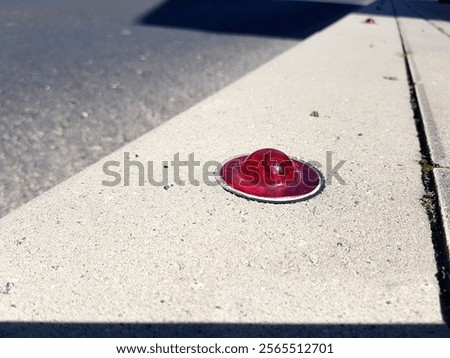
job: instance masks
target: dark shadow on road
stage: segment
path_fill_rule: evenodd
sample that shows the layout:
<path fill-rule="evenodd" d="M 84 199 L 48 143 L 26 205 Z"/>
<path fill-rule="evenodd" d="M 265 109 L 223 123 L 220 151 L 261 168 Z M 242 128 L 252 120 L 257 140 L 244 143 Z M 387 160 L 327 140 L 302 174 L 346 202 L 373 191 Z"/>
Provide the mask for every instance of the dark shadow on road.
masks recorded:
<path fill-rule="evenodd" d="M 356 10 L 359 6 L 340 4 L 307 2 L 299 1 L 247 0 L 168 0 L 159 7 L 137 19 L 137 24 L 198 30 L 219 33 L 257 35 L 255 36 L 278 37 L 296 39 L 302 39 L 328 26 L 350 12 Z"/>
<path fill-rule="evenodd" d="M 199 338 L 218 337 L 296 337 L 300 338 L 305 337 L 342 337 L 346 338 L 353 337 L 432 337 L 436 338 L 445 337 L 450 337 L 450 329 L 443 325 L 433 324 L 375 324 L 371 325 L 347 324 L 310 324 L 294 324 L 290 325 L 278 324 L 159 324 L 145 324 L 111 323 L 107 324 L 95 323 L 91 324 L 75 323 L 0 323 L 0 337 L 116 337 L 167 337 L 171 338 L 180 337 L 195 337 Z"/>

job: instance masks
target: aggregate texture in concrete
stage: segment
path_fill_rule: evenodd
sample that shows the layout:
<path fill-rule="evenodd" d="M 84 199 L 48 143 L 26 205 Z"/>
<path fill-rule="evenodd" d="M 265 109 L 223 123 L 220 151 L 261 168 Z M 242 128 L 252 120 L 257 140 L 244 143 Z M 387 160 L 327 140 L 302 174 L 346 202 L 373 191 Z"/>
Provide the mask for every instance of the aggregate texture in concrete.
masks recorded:
<path fill-rule="evenodd" d="M 200 0 L 194 1 L 124 0 L 2 0 L 0 11 L 0 217 L 4 215 L 103 157 L 183 111 L 346 14 L 357 6 L 328 3 L 260 1 L 256 0 Z M 210 25 L 208 31 L 198 28 L 182 28 L 177 20 L 181 18 L 193 24 L 203 24 L 209 20 L 189 8 L 216 6 L 218 2 L 227 15 L 222 14 L 220 24 Z M 174 20 L 168 25 L 140 21 L 142 17 L 158 19 L 163 7 L 165 17 Z M 247 10 L 253 4 L 253 11 Z M 276 31 L 272 26 L 278 23 Z"/>
<path fill-rule="evenodd" d="M 439 168 L 434 170 L 435 179 L 438 189 L 440 209 L 442 215 L 442 219 L 444 226 L 445 233 L 447 245 L 447 250 L 448 248 L 450 252 L 449 240 L 450 236 L 450 170 L 446 169 L 441 169 Z"/>

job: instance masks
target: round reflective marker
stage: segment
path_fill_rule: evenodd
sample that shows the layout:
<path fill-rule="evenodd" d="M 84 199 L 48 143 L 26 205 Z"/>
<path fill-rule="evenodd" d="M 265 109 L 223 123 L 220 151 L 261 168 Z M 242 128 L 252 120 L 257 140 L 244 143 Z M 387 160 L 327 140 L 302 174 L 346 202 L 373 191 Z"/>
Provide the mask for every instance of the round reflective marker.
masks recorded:
<path fill-rule="evenodd" d="M 269 148 L 265 148 L 256 151 L 248 155 L 243 155 L 232 158 L 224 163 L 216 177 L 221 186 L 225 189 L 235 194 L 246 198 L 265 202 L 282 203 L 305 200 L 319 193 L 323 186 L 323 178 L 320 172 L 311 165 L 297 159 L 291 158 L 284 153 L 276 149 Z"/>

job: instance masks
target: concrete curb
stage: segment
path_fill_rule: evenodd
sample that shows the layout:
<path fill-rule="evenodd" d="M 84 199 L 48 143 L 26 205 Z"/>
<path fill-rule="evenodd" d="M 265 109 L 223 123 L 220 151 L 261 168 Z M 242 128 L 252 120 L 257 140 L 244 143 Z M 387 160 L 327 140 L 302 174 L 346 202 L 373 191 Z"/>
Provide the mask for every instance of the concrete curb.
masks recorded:
<path fill-rule="evenodd" d="M 420 202 L 423 193 L 419 149 L 409 101 L 409 94 L 398 31 L 389 6 L 384 6 L 384 16 L 372 16 L 378 25 L 364 25 L 365 14 L 352 14 L 209 98 L 0 220 L 0 270 L 4 288 L 0 303 L 0 320 L 22 322 L 147 323 L 330 324 L 415 324 L 432 325 L 436 335 L 449 334 L 441 316 L 429 222 Z M 327 151 L 333 151 L 335 160 L 347 160 L 340 173 L 346 184 L 328 181 L 324 192 L 310 201 L 287 205 L 263 204 L 235 197 L 218 186 L 138 186 L 133 166 L 131 186 L 101 186 L 102 180 L 108 179 L 102 169 L 107 160 L 124 161 L 124 152 L 130 153 L 131 159 L 158 163 L 171 160 L 178 151 L 183 160 L 191 153 L 202 163 L 213 159 L 219 161 L 263 147 L 275 147 L 302 159 L 323 161 Z M 316 110 L 320 117 L 308 116 Z"/>
<path fill-rule="evenodd" d="M 438 190 L 440 207 L 445 233 L 447 240 L 447 250 L 450 251 L 449 241 L 450 235 L 450 170 L 446 169 L 435 169 L 434 173 Z"/>
<path fill-rule="evenodd" d="M 426 137 L 426 144 L 429 148 L 430 156 L 428 166 L 425 170 L 433 170 L 434 179 L 436 187 L 430 189 L 437 192 L 440 201 L 435 203 L 440 206 L 436 215 L 441 215 L 443 219 L 435 218 L 437 225 L 435 229 L 437 237 L 435 244 L 439 246 L 438 262 L 441 259 L 439 276 L 442 281 L 441 290 L 448 293 L 450 282 L 447 277 L 450 269 L 448 259 L 448 241 L 450 237 L 450 224 L 448 219 L 449 203 L 448 193 L 450 188 L 447 175 L 450 165 L 450 133 L 448 101 L 447 94 L 450 90 L 450 82 L 449 72 L 435 70 L 446 68 L 450 54 L 450 39 L 445 29 L 449 26 L 447 22 L 441 29 L 440 22 L 435 19 L 445 18 L 445 12 L 450 19 L 450 10 L 447 6 L 435 3 L 416 3 L 414 7 L 403 1 L 396 1 L 396 7 L 400 13 L 399 24 L 407 53 L 421 114 L 421 120 L 424 127 L 422 135 Z M 446 301 L 450 299 L 447 294 L 442 300 Z"/>
<path fill-rule="evenodd" d="M 448 119 L 450 115 L 447 95 L 450 91 L 450 71 L 436 71 L 436 69 L 447 68 L 450 55 L 450 39 L 431 24 L 424 19 L 417 17 L 417 11 L 426 18 L 431 16 L 424 13 L 419 6 L 414 11 L 402 1 L 395 1 L 400 14 L 399 22 L 413 77 L 428 139 L 432 159 L 435 164 L 445 167 L 450 167 L 450 125 Z"/>

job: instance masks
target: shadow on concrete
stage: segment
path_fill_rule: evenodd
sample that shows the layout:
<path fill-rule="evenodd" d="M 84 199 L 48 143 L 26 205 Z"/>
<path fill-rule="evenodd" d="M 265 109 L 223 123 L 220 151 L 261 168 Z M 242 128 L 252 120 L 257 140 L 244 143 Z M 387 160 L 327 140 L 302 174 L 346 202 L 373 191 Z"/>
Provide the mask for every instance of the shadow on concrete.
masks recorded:
<path fill-rule="evenodd" d="M 436 1 L 420 0 L 416 0 L 404 1 L 394 0 L 394 4 L 396 12 L 396 16 L 403 17 L 422 18 L 426 20 L 435 20 L 446 21 L 450 22 L 450 0 L 447 4 Z"/>
<path fill-rule="evenodd" d="M 136 21 L 137 25 L 156 26 L 195 30 L 218 33 L 248 35 L 280 38 L 303 39 L 325 28 L 351 12 L 358 12 L 369 16 L 374 15 L 388 16 L 392 16 L 392 9 L 390 0 L 383 0 L 377 1 L 366 7 L 362 6 L 329 2 L 308 0 L 303 1 L 299 0 L 292 1 L 284 0 L 199 0 L 167 0 L 158 7 L 140 17 Z M 450 6 L 436 1 L 408 1 L 407 6 L 396 6 L 397 16 L 424 18 L 431 20 L 439 20 L 450 21 Z M 392 3 L 397 4 L 396 0 Z"/>
<path fill-rule="evenodd" d="M 342 4 L 302 1 L 245 0 L 192 0 L 188 1 L 182 0 L 167 0 L 157 8 L 137 19 L 137 25 L 146 25 L 199 30 L 209 32 L 272 37 L 278 37 L 296 39 L 302 39 L 328 26 L 350 12 L 356 10 L 360 6 Z"/>
<path fill-rule="evenodd" d="M 89 324 L 79 323 L 14 323 L 0 323 L 0 337 L 96 337 L 100 338 L 107 337 L 122 337 L 126 338 L 133 337 L 154 337 L 161 338 L 165 337 L 174 338 L 178 337 L 197 338 L 253 337 L 257 338 L 270 337 L 274 338 L 278 337 L 303 338 L 315 337 L 319 338 L 332 337 L 342 338 L 359 337 L 373 338 L 378 337 L 431 337 L 435 338 L 450 337 L 450 329 L 444 325 L 432 324 L 411 324 L 399 325 L 393 324 L 369 325 L 347 324 L 323 324 L 311 325 L 303 324 L 299 325 L 267 324 L 160 324 L 96 323 Z"/>

